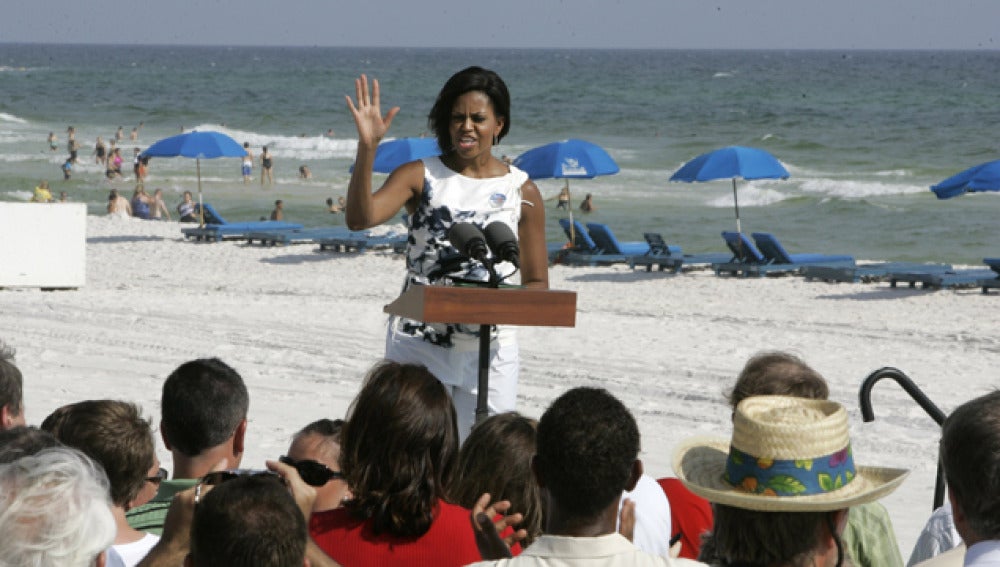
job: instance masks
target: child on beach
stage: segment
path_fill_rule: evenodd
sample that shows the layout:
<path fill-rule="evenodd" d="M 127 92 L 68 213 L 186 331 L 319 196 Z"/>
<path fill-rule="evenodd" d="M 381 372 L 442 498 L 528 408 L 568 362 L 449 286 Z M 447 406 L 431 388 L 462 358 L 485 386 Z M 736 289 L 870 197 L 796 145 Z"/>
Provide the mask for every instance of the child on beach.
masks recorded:
<path fill-rule="evenodd" d="M 192 199 L 192 195 L 190 191 L 185 191 L 183 194 L 183 200 L 176 208 L 179 215 L 179 222 L 198 222 L 198 218 L 195 215 L 196 206 Z"/>
<path fill-rule="evenodd" d="M 42 180 L 34 189 L 34 193 L 31 199 L 31 202 L 38 202 L 45 203 L 54 202 L 49 188 L 48 181 Z"/>
<path fill-rule="evenodd" d="M 61 166 L 62 171 L 64 176 L 64 180 L 69 180 L 71 176 L 72 164 L 72 158 L 67 158 Z"/>
<path fill-rule="evenodd" d="M 150 208 L 150 218 L 161 221 L 164 215 L 168 221 L 172 219 L 163 199 L 163 192 L 161 188 L 156 188 L 151 199 Z"/>
<path fill-rule="evenodd" d="M 275 206 L 274 210 L 270 213 L 270 220 L 275 221 L 279 221 L 283 220 L 283 201 L 279 199 L 275 201 Z"/>
<path fill-rule="evenodd" d="M 254 158 L 248 142 L 244 142 L 243 147 L 247 153 L 242 160 L 241 170 L 244 184 L 250 183 L 251 178 Z"/>

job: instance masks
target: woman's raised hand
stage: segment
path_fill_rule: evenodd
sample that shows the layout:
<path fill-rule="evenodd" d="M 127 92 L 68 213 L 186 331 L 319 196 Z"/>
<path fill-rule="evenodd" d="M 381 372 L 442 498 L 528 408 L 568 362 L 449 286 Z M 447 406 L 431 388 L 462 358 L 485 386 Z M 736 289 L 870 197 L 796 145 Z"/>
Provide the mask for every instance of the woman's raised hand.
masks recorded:
<path fill-rule="evenodd" d="M 348 106 L 355 121 L 359 137 L 359 144 L 367 144 L 374 147 L 379 143 L 389 128 L 393 119 L 400 109 L 396 106 L 389 110 L 385 117 L 382 116 L 380 106 L 380 87 L 377 79 L 373 79 L 370 92 L 367 76 L 363 74 L 355 80 L 355 85 L 357 102 L 356 106 L 350 96 L 345 96 Z"/>

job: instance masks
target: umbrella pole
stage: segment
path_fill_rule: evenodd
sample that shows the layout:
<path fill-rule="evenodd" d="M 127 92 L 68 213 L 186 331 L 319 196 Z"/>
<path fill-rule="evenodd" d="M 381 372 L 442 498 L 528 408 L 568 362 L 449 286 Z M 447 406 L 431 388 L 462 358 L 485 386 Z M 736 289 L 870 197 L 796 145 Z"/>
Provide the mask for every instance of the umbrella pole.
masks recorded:
<path fill-rule="evenodd" d="M 734 201 L 736 220 L 737 233 L 741 235 L 741 226 L 739 213 L 736 180 L 735 176 L 732 180 L 733 185 Z M 744 256 L 743 249 L 743 238 L 740 236 L 737 243 L 738 256 L 738 260 L 742 261 Z"/>
<path fill-rule="evenodd" d="M 741 233 L 741 227 L 739 211 L 738 202 L 736 180 L 735 176 L 732 180 L 733 185 L 734 201 L 736 220 L 737 233 Z"/>
<path fill-rule="evenodd" d="M 573 211 L 571 199 L 571 192 L 569 192 L 570 198 L 567 202 L 567 208 L 569 217 L 570 227 L 570 244 L 571 248 L 576 247 L 575 236 L 575 224 L 573 218 Z M 567 189 L 569 186 L 568 179 L 566 182 Z"/>
<path fill-rule="evenodd" d="M 196 166 L 198 185 L 199 208 L 200 218 L 200 226 L 203 227 L 205 226 L 204 213 L 204 207 L 203 202 L 201 181 L 200 172 L 200 158 L 196 158 Z"/>

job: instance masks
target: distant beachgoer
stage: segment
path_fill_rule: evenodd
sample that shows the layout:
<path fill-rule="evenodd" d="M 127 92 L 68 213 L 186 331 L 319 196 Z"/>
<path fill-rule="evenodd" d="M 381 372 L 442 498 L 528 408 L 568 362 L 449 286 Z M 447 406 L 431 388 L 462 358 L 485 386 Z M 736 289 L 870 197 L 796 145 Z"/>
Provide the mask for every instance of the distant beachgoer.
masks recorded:
<path fill-rule="evenodd" d="M 31 199 L 31 202 L 38 202 L 45 203 L 54 202 L 49 188 L 48 181 L 42 180 L 34 189 L 34 193 Z"/>
<path fill-rule="evenodd" d="M 106 162 L 106 175 L 107 179 L 112 180 L 117 177 L 121 177 L 120 165 L 121 163 L 120 150 L 117 147 L 109 152 Z M 116 159 L 118 165 L 116 166 Z"/>
<path fill-rule="evenodd" d="M 138 131 L 137 127 L 133 127 L 130 134 L 130 140 L 133 141 L 137 140 L 138 136 Z"/>
<path fill-rule="evenodd" d="M 594 212 L 596 208 L 593 204 L 592 199 L 592 195 L 588 193 L 583 201 L 580 206 L 580 210 L 586 213 Z"/>
<path fill-rule="evenodd" d="M 299 167 L 299 174 L 300 178 L 304 179 L 308 179 L 312 178 L 311 171 L 307 165 L 304 164 Z"/>
<path fill-rule="evenodd" d="M 163 192 L 161 188 L 156 188 L 152 197 L 150 205 L 150 218 L 157 220 L 161 220 L 164 215 L 168 221 L 172 219 L 163 199 Z"/>
<path fill-rule="evenodd" d="M 122 126 L 119 126 L 115 134 L 115 140 L 120 141 L 123 139 L 124 135 Z"/>
<path fill-rule="evenodd" d="M 273 183 L 273 171 L 272 173 L 273 161 L 267 146 L 262 147 L 261 164 L 262 168 L 261 179 L 261 184 L 263 185 L 266 179 L 269 185 Z"/>
<path fill-rule="evenodd" d="M 325 136 L 332 138 L 335 136 L 334 131 L 331 127 L 325 134 Z"/>
<path fill-rule="evenodd" d="M 54 132 L 50 132 L 47 139 L 48 143 L 49 143 L 50 151 L 56 151 L 57 147 L 57 137 Z"/>
<path fill-rule="evenodd" d="M 328 213 L 339 213 L 343 211 L 346 204 L 346 202 L 343 196 L 339 196 L 338 199 L 337 204 L 334 204 L 333 198 L 327 198 L 326 202 L 328 209 Z"/>
<path fill-rule="evenodd" d="M 134 148 L 133 165 L 133 171 L 136 182 L 141 183 L 143 178 L 142 165 L 142 159 L 140 155 L 140 148 L 136 147 Z"/>
<path fill-rule="evenodd" d="M 270 220 L 275 221 L 279 221 L 283 220 L 283 201 L 279 199 L 275 201 L 275 207 L 270 216 Z"/>
<path fill-rule="evenodd" d="M 66 192 L 61 190 L 60 195 L 59 202 L 68 202 L 68 197 Z"/>
<path fill-rule="evenodd" d="M 121 154 L 120 148 L 115 148 L 115 149 L 111 158 L 111 164 L 114 176 L 118 177 L 122 177 L 122 173 L 121 169 L 123 161 Z"/>
<path fill-rule="evenodd" d="M 254 157 L 250 147 L 249 142 L 244 142 L 243 146 L 246 152 L 247 152 L 242 161 L 242 174 L 244 185 L 251 181 L 252 172 Z"/>
<path fill-rule="evenodd" d="M 69 159 L 74 163 L 78 163 L 77 159 L 79 146 L 75 138 L 75 128 L 71 125 L 67 130 L 68 136 L 67 145 L 67 149 L 70 155 Z"/>
<path fill-rule="evenodd" d="M 198 222 L 198 218 L 195 215 L 196 204 L 192 201 L 192 195 L 190 191 L 184 191 L 183 196 L 183 200 L 176 208 L 179 215 L 179 222 Z"/>
<path fill-rule="evenodd" d="M 106 151 L 106 147 L 101 137 L 99 135 L 96 140 L 95 147 L 93 155 L 95 156 L 95 163 L 105 165 L 107 158 Z"/>
<path fill-rule="evenodd" d="M 117 189 L 112 189 L 109 194 L 107 209 L 108 214 L 123 217 L 128 217 L 132 216 L 132 210 L 129 201 L 118 193 Z"/>
<path fill-rule="evenodd" d="M 62 171 L 64 176 L 64 180 L 69 180 L 71 176 L 72 164 L 72 158 L 67 158 L 61 166 Z"/>
<path fill-rule="evenodd" d="M 570 202 L 570 192 L 569 188 L 568 183 L 563 187 L 558 196 L 556 209 L 561 209 L 568 210 Z"/>
<path fill-rule="evenodd" d="M 150 219 L 150 204 L 152 203 L 152 199 L 145 192 L 144 188 L 140 183 L 135 190 L 131 202 L 132 215 L 138 218 L 145 219 Z"/>

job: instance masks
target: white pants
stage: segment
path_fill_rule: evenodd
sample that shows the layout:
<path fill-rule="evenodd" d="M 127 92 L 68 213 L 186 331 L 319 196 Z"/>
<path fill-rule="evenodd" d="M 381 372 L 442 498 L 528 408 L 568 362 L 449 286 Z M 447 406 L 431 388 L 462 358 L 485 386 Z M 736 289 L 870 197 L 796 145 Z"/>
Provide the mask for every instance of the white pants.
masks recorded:
<path fill-rule="evenodd" d="M 462 441 L 468 436 L 474 423 L 478 391 L 478 339 L 462 342 L 451 348 L 440 347 L 413 336 L 397 332 L 390 320 L 386 341 L 386 359 L 401 363 L 415 363 L 423 365 L 445 385 L 451 396 L 456 409 L 459 434 Z M 517 387 L 519 368 L 519 354 L 518 345 L 509 329 L 502 333 L 503 339 L 490 341 L 488 411 L 490 415 L 514 410 L 516 406 Z"/>

